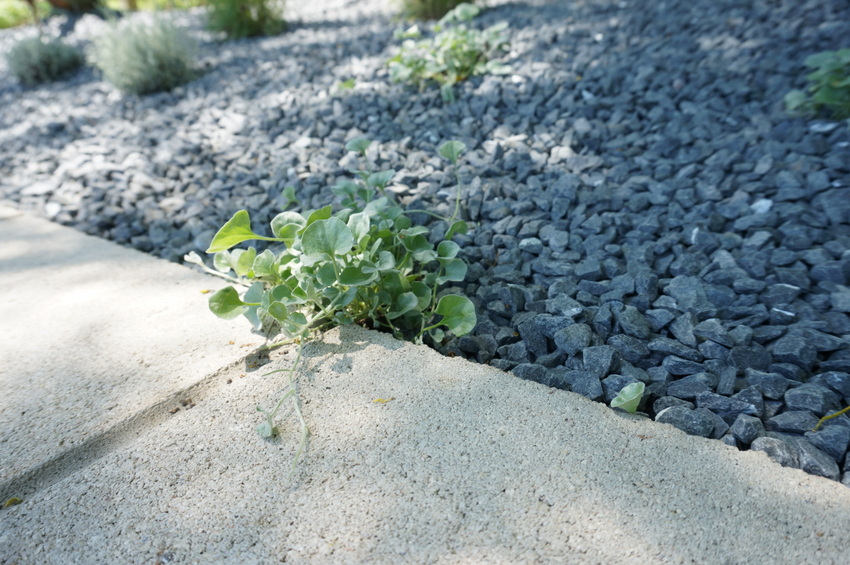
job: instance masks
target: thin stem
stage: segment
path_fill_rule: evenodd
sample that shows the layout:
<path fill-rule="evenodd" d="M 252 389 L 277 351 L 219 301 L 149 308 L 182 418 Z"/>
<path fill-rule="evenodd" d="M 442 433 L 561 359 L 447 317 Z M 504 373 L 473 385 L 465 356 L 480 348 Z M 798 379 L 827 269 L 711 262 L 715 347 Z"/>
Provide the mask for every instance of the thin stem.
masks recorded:
<path fill-rule="evenodd" d="M 210 268 L 204 264 L 200 263 L 192 263 L 199 266 L 207 273 L 224 279 L 235 284 L 245 287 L 249 287 L 252 286 L 245 281 L 228 275 L 219 271 Z"/>
<path fill-rule="evenodd" d="M 822 417 L 812 431 L 815 431 L 826 421 L 846 413 L 850 410 L 850 405 L 842 410 L 830 415 Z"/>
<path fill-rule="evenodd" d="M 459 168 L 455 162 L 453 165 L 453 172 L 454 172 L 457 184 L 456 196 L 455 209 L 451 218 L 448 222 L 449 228 L 458 216 L 460 211 L 460 204 L 462 187 L 462 183 L 460 179 L 459 172 Z"/>
<path fill-rule="evenodd" d="M 304 452 L 309 434 L 309 429 L 307 425 L 301 409 L 297 393 L 297 385 L 295 374 L 302 357 L 304 343 L 303 338 L 298 346 L 295 359 L 291 367 L 286 369 L 281 369 L 269 372 L 265 376 L 280 372 L 284 372 L 288 373 L 288 381 L 289 389 L 278 402 L 268 417 L 273 420 L 283 403 L 290 397 L 293 399 L 292 408 L 299 422 L 301 433 L 300 443 L 292 460 L 289 473 L 287 479 L 291 479 Z"/>
<path fill-rule="evenodd" d="M 417 213 L 422 213 L 444 221 L 451 222 L 449 218 L 428 210 L 422 209 L 410 209 L 405 212 L 406 214 Z"/>

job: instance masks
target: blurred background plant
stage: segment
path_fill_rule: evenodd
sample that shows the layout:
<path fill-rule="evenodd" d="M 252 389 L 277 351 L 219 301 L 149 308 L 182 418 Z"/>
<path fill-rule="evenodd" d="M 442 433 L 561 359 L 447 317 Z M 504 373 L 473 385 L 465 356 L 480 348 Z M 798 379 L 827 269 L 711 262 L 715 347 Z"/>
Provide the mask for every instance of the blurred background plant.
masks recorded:
<path fill-rule="evenodd" d="M 465 1 L 463 0 L 401 0 L 401 16 L 406 19 L 427 20 L 440 19 L 457 6 Z M 467 0 L 467 3 L 474 3 L 474 1 Z"/>
<path fill-rule="evenodd" d="M 136 21 L 113 23 L 109 30 L 93 40 L 89 54 L 92 64 L 100 70 L 107 81 L 126 93 L 141 95 L 168 90 L 187 82 L 196 76 L 193 62 L 196 49 L 196 43 L 176 26 L 160 18 L 156 18 L 151 21 Z"/>
<path fill-rule="evenodd" d="M 79 9 L 74 9 L 70 2 L 63 2 L 43 0 L 0 0 L 0 29 L 4 29 L 33 23 L 32 7 L 37 8 L 38 19 L 44 19 L 57 11 L 68 11 L 72 12 L 89 11 L 95 7 L 86 8 L 85 4 L 78 4 Z M 117 11 L 137 11 L 182 10 L 207 5 L 207 0 L 101 0 L 96 7 Z M 71 7 L 70 11 L 63 4 Z"/>
<path fill-rule="evenodd" d="M 208 21 L 208 28 L 212 31 L 225 32 L 229 38 L 235 39 L 265 35 L 274 35 L 282 32 L 286 29 L 286 24 L 283 18 L 284 2 L 272 2 L 268 0 L 208 0 L 207 4 L 209 8 Z"/>
<path fill-rule="evenodd" d="M 814 70 L 806 76 L 810 84 L 805 90 L 793 90 L 786 94 L 784 100 L 787 110 L 794 114 L 803 115 L 807 114 L 816 115 L 825 110 L 834 120 L 850 119 L 850 47 L 836 51 L 826 51 L 806 57 L 805 66 Z"/>
<path fill-rule="evenodd" d="M 84 62 L 83 54 L 77 49 L 58 40 L 49 41 L 39 36 L 22 40 L 13 46 L 7 54 L 7 63 L 12 74 L 24 85 L 31 86 L 55 80 L 79 68 Z"/>
<path fill-rule="evenodd" d="M 101 4 L 101 0 L 47 0 L 53 8 L 70 12 L 82 12 L 91 11 L 99 8 Z"/>
<path fill-rule="evenodd" d="M 417 24 L 404 31 L 396 33 L 396 38 L 404 40 L 398 54 L 387 62 L 393 82 L 406 82 L 417 85 L 422 89 L 430 82 L 439 83 L 442 99 L 447 102 L 454 101 L 453 85 L 472 77 L 485 74 L 508 74 L 511 68 L 495 59 L 509 45 L 508 26 L 505 21 L 481 30 L 469 26 L 470 22 L 479 14 L 480 10 L 477 6 L 467 3 L 460 3 L 430 28 L 433 33 L 430 38 L 425 37 Z"/>
<path fill-rule="evenodd" d="M 46 1 L 30 2 L 26 0 L 0 0 L 0 29 L 4 29 L 22 25 L 34 23 L 33 6 L 36 10 L 37 16 L 37 21 L 47 16 L 51 13 L 51 5 Z"/>

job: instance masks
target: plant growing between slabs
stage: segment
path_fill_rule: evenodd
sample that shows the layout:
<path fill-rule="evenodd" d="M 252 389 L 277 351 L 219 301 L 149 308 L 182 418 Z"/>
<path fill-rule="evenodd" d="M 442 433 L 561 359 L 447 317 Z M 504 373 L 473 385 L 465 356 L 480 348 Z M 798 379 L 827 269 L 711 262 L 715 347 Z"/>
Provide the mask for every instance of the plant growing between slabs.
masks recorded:
<path fill-rule="evenodd" d="M 482 30 L 468 27 L 467 23 L 480 13 L 479 7 L 464 2 L 445 15 L 433 28 L 434 35 L 429 39 L 422 39 L 423 35 L 419 27 L 415 25 L 403 32 L 396 32 L 396 38 L 404 40 L 399 53 L 388 61 L 391 78 L 396 82 L 408 82 L 416 84 L 422 89 L 428 83 L 433 81 L 439 84 L 443 101 L 454 102 L 453 85 L 474 76 L 486 74 L 507 74 L 511 69 L 493 58 L 508 45 L 506 21 Z"/>
<path fill-rule="evenodd" d="M 257 431 L 265 438 L 278 434 L 274 421 L 285 400 L 290 400 L 301 427 L 301 442 L 293 462 L 293 470 L 303 452 L 309 432 L 297 401 L 295 376 L 304 342 L 316 333 L 335 326 L 355 323 L 392 332 L 394 336 L 420 343 L 426 337 L 440 343 L 445 337 L 445 329 L 460 337 L 472 331 L 476 323 L 475 307 L 467 297 L 453 294 L 438 295 L 438 288 L 446 283 L 463 281 L 467 271 L 466 263 L 458 257 L 459 246 L 451 240 L 455 233 L 467 233 L 467 224 L 459 219 L 460 184 L 453 216 L 448 219 L 449 229 L 436 247 L 428 240 L 429 228 L 413 225 L 406 212 L 384 191 L 396 172 L 392 170 L 372 171 L 356 171 L 356 180 L 342 182 L 331 189 L 341 200 L 343 208 L 335 214 L 330 206 L 303 213 L 284 211 L 271 219 L 271 237 L 253 232 L 248 211 L 239 210 L 216 234 L 206 252 L 215 253 L 214 265 L 219 274 L 249 287 L 242 295 L 231 285 L 213 294 L 208 303 L 212 312 L 223 319 L 245 316 L 255 329 L 271 335 L 282 334 L 299 348 L 292 367 L 280 371 L 289 373 L 288 389 L 272 410 L 257 408 L 266 418 Z M 282 251 L 231 248 L 250 239 L 284 244 Z M 443 144 L 438 152 L 455 166 L 465 146 L 454 141 Z M 345 148 L 365 156 L 370 142 L 358 139 L 348 143 Z M 189 254 L 185 259 L 209 270 L 196 254 Z M 225 275 L 232 270 L 237 277 Z"/>

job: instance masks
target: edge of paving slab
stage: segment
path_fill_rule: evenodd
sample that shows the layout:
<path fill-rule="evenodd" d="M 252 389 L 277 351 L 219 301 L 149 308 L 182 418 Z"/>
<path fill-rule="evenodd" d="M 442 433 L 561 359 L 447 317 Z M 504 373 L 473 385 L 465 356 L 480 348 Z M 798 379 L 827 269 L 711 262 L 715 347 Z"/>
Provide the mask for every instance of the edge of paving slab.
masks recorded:
<path fill-rule="evenodd" d="M 291 482 L 285 477 L 299 436 L 292 420 L 286 421 L 280 441 L 265 441 L 256 436 L 254 405 L 273 403 L 283 388 L 284 379 L 222 373 L 208 396 L 193 409 L 180 412 L 78 472 L 32 495 L 25 503 L 0 513 L 0 561 L 25 556 L 44 562 L 141 562 L 200 563 L 237 562 L 370 563 L 813 563 L 843 563 L 850 540 L 850 490 L 835 482 L 776 465 L 762 453 L 740 452 L 717 441 L 688 436 L 675 428 L 616 412 L 573 393 L 552 389 L 500 371 L 356 327 L 334 329 L 307 346 L 299 383 L 303 410 L 312 432 L 308 451 Z M 277 353 L 262 372 L 286 368 L 294 353 L 291 347 Z"/>
<path fill-rule="evenodd" d="M 0 469 L 0 491 L 30 483 L 43 484 L 60 467 L 73 464 L 82 449 L 101 452 L 122 435 L 108 432 L 138 427 L 143 419 L 158 414 L 157 404 L 185 393 L 225 367 L 244 362 L 263 341 L 239 321 L 220 321 L 207 311 L 205 290 L 226 284 L 219 279 L 0 205 L 0 290 L 4 298 L 0 303 L 3 343 L 0 352 Z"/>

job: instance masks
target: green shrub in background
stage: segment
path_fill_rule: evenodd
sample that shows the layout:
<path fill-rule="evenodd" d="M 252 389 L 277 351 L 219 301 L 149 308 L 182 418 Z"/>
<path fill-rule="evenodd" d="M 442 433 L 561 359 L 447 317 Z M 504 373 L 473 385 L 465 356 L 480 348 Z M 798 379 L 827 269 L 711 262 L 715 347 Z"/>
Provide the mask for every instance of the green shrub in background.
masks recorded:
<path fill-rule="evenodd" d="M 0 0 L 0 29 L 5 29 L 27 24 L 33 23 L 33 14 L 32 10 L 33 4 L 24 0 Z M 49 3 L 45 1 L 38 1 L 33 5 L 36 7 L 37 17 L 36 23 L 51 13 L 51 7 Z"/>
<path fill-rule="evenodd" d="M 82 12 L 91 11 L 99 8 L 101 4 L 101 0 L 47 0 L 54 8 L 71 12 Z"/>
<path fill-rule="evenodd" d="M 401 16 L 408 19 L 425 20 L 439 19 L 445 16 L 448 12 L 456 7 L 464 1 L 462 0 L 401 0 Z"/>
<path fill-rule="evenodd" d="M 196 76 L 193 64 L 195 43 L 183 32 L 168 22 L 156 18 L 153 22 L 136 21 L 117 24 L 94 40 L 89 54 L 93 64 L 102 72 L 105 79 L 124 92 L 140 95 L 169 90 L 187 82 Z"/>
<path fill-rule="evenodd" d="M 850 119 L 850 48 L 834 51 L 823 52 L 809 56 L 805 61 L 805 65 L 813 70 L 807 77 L 810 83 L 806 90 L 793 90 L 787 94 L 784 99 L 787 111 L 798 114 L 816 114 L 824 110 L 828 111 L 833 119 Z"/>
<path fill-rule="evenodd" d="M 80 67 L 84 63 L 84 58 L 81 52 L 75 48 L 56 40 L 50 41 L 44 40 L 40 37 L 21 40 L 7 53 L 7 62 L 12 73 L 22 84 L 30 86 L 54 80 Z"/>
<path fill-rule="evenodd" d="M 286 24 L 282 15 L 282 8 L 277 8 L 268 0 L 208 0 L 208 28 L 213 31 L 225 32 L 227 36 L 234 39 L 264 35 L 275 35 L 285 30 Z"/>
<path fill-rule="evenodd" d="M 510 68 L 491 58 L 508 45 L 506 33 L 507 23 L 501 22 L 482 31 L 468 27 L 466 23 L 473 19 L 481 11 L 476 6 L 463 2 L 448 13 L 433 28 L 435 35 L 430 39 L 421 39 L 422 33 L 416 25 L 396 36 L 405 40 L 398 55 L 388 61 L 391 79 L 396 82 L 408 82 L 417 84 L 422 88 L 431 81 L 439 83 L 443 100 L 449 102 L 454 100 L 453 85 L 472 76 L 486 74 L 504 74 L 510 72 Z"/>

